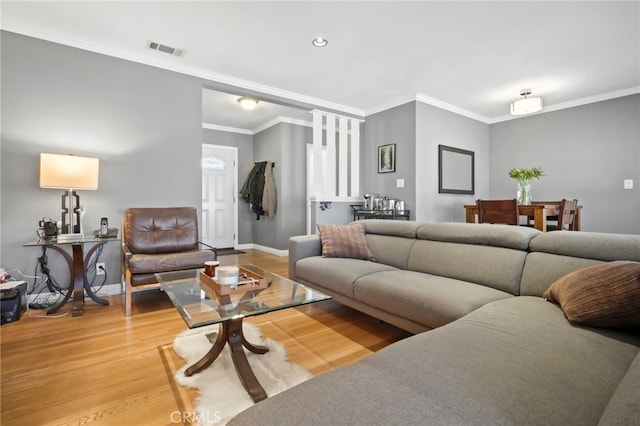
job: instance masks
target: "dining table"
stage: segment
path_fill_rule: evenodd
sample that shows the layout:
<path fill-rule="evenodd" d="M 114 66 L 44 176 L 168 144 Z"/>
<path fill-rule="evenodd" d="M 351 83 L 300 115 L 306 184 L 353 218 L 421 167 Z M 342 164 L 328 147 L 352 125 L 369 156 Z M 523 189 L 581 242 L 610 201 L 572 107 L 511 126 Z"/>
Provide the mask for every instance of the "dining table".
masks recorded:
<path fill-rule="evenodd" d="M 519 216 L 527 216 L 527 225 L 529 222 L 529 218 L 533 218 L 535 228 L 543 232 L 547 232 L 547 220 L 557 220 L 560 211 L 560 201 L 533 201 L 528 205 L 518 205 L 518 210 Z M 465 218 L 467 223 L 477 223 L 478 207 L 475 203 L 472 205 L 464 205 L 465 211 Z M 582 206 L 578 206 L 574 217 L 573 228 L 574 231 L 580 231 L 580 214 Z"/>

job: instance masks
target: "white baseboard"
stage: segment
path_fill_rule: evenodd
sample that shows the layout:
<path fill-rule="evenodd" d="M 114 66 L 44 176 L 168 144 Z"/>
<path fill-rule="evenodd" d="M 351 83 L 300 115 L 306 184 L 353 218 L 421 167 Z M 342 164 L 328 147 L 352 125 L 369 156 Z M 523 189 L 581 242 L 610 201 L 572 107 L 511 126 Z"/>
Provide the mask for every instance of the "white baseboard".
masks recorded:
<path fill-rule="evenodd" d="M 282 250 L 271 248 L 273 247 L 264 246 L 257 244 L 249 243 L 251 244 L 241 244 L 236 247 L 237 250 L 242 250 L 253 249 L 263 251 L 267 253 L 272 254 L 278 256 L 288 256 L 288 250 Z"/>

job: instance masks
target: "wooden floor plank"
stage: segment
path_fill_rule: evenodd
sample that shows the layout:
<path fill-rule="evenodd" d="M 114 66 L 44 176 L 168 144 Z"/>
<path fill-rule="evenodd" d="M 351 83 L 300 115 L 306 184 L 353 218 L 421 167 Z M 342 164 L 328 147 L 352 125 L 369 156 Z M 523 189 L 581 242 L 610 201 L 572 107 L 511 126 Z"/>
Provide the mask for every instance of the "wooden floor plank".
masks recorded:
<path fill-rule="evenodd" d="M 174 337 L 187 327 L 164 293 L 154 290 L 134 294 L 133 315 L 125 318 L 123 302 L 121 296 L 109 296 L 110 306 L 99 306 L 88 300 L 83 316 L 42 317 L 42 311 L 28 311 L 20 321 L 0 327 L 0 423 L 5 426 L 20 425 L 118 425 L 122 424 L 175 425 L 175 411 L 192 410 L 197 394 L 195 390 L 181 387 L 173 382 L 171 374 L 183 364 L 170 348 Z M 332 301 L 323 302 L 254 317 L 248 320 L 260 327 L 264 338 L 271 338 L 285 345 L 290 360 L 316 375 L 353 363 L 410 334 Z M 223 256 L 219 259 L 223 265 L 251 263 L 287 277 L 288 259 L 255 250 L 247 250 L 246 254 Z M 71 306 L 63 308 L 61 312 L 68 312 Z"/>

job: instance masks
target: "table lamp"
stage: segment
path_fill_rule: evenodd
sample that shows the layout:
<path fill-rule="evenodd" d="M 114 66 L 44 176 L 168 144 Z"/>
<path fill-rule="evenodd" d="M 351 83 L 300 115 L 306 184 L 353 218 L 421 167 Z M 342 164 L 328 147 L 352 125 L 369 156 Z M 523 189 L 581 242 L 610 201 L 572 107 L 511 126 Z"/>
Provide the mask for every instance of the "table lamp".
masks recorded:
<path fill-rule="evenodd" d="M 77 190 L 96 190 L 98 186 L 99 166 L 99 159 L 87 157 L 41 153 L 40 158 L 40 188 L 65 189 L 66 191 L 62 196 L 62 217 L 61 238 L 84 238 L 81 222 L 81 211 L 84 212 L 84 208 L 80 206 L 80 199 Z"/>

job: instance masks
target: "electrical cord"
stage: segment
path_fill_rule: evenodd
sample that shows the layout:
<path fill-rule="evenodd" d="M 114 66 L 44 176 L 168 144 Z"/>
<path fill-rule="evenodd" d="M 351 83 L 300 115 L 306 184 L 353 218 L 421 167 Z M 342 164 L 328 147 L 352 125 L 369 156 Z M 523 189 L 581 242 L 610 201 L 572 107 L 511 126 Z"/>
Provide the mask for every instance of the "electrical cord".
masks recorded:
<path fill-rule="evenodd" d="M 46 246 L 42 246 L 42 255 L 38 258 L 38 263 L 40 267 L 41 273 L 45 276 L 48 289 L 52 293 L 58 292 L 62 294 L 62 288 L 50 274 L 50 270 L 48 266 L 48 258 L 46 252 L 47 249 Z"/>

